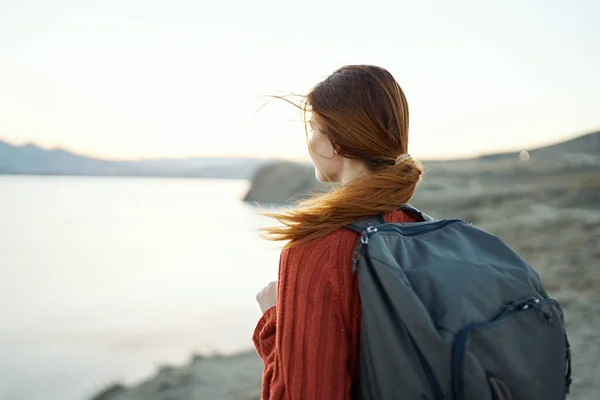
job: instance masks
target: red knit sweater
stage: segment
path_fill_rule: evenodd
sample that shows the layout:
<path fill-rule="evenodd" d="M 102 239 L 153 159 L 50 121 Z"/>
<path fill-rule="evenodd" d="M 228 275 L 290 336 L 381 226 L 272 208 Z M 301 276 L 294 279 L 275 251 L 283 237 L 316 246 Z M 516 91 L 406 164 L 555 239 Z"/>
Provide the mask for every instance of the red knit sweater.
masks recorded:
<path fill-rule="evenodd" d="M 258 323 L 253 336 L 253 342 L 264 363 L 262 399 L 310 400 L 317 399 L 349 399 L 353 380 L 357 375 L 360 323 L 360 304 L 357 277 L 352 272 L 352 256 L 359 237 L 357 233 L 345 229 L 341 229 L 311 244 L 285 249 L 281 255 L 279 269 L 277 305 L 266 311 Z M 414 222 L 415 218 L 400 211 L 386 213 L 386 222 Z"/>

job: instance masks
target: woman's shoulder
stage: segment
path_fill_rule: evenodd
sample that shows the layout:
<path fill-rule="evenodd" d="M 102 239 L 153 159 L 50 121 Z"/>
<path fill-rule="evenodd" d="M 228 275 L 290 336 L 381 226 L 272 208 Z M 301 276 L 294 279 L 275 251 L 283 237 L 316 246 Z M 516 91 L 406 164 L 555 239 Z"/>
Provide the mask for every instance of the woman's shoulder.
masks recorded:
<path fill-rule="evenodd" d="M 329 254 L 343 252 L 348 249 L 353 249 L 358 242 L 359 234 L 349 229 L 344 228 L 340 228 L 323 237 L 298 246 L 293 246 L 286 249 L 289 252 L 297 254 L 301 253 L 306 254 L 312 253 L 325 255 L 325 252 Z"/>

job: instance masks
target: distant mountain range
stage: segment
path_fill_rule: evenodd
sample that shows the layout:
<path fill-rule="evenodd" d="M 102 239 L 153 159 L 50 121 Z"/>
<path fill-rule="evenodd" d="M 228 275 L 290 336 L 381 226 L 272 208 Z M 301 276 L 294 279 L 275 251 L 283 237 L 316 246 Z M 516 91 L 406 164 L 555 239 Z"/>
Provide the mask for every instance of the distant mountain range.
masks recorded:
<path fill-rule="evenodd" d="M 47 150 L 32 144 L 21 146 L 15 146 L 0 140 L 0 174 L 41 175 L 78 175 L 101 176 L 143 176 L 217 178 L 222 179 L 250 179 L 261 166 L 274 160 L 255 158 L 197 157 L 181 159 L 155 159 L 135 161 L 112 161 L 82 156 L 60 149 Z M 532 159 L 549 159 L 559 157 L 574 157 L 593 164 L 600 163 L 600 132 L 594 132 L 562 143 L 530 150 L 529 153 Z M 518 152 L 508 152 L 477 157 L 482 161 L 493 161 L 518 157 Z"/>
<path fill-rule="evenodd" d="M 146 176 L 169 177 L 183 177 L 245 179 L 249 179 L 258 167 L 270 160 L 257 158 L 198 157 L 180 159 L 154 159 L 135 161 L 111 161 L 78 155 L 61 149 L 47 150 L 32 144 L 21 146 L 15 146 L 0 140 L 0 174 L 39 175 L 76 175 L 99 176 Z"/>

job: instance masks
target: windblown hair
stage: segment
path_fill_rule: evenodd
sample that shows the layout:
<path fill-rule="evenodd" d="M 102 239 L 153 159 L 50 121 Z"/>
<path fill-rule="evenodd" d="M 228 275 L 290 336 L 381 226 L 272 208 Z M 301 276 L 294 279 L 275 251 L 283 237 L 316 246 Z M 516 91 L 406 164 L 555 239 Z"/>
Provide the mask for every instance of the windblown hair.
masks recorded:
<path fill-rule="evenodd" d="M 307 112 L 313 113 L 322 131 L 329 139 L 338 153 L 343 156 L 364 161 L 370 172 L 325 194 L 318 195 L 299 203 L 297 207 L 279 212 L 263 213 L 278 220 L 282 226 L 263 228 L 263 238 L 275 241 L 287 241 L 286 247 L 301 245 L 324 237 L 336 230 L 361 219 L 398 209 L 412 198 L 423 172 L 422 166 L 408 155 L 409 112 L 406 98 L 400 86 L 389 72 L 381 67 L 366 65 L 349 65 L 339 69 L 315 86 L 298 104 L 283 98 L 303 111 L 305 125 Z"/>

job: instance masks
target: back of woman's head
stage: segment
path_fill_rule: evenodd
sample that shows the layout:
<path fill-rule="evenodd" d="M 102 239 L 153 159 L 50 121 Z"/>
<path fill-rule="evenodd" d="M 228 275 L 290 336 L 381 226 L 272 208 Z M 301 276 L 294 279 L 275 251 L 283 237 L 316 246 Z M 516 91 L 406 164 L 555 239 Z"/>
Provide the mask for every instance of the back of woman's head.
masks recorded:
<path fill-rule="evenodd" d="M 363 160 L 373 169 L 392 164 L 399 155 L 407 153 L 409 117 L 407 101 L 401 88 L 389 72 L 377 66 L 343 66 L 314 87 L 306 97 L 306 103 L 340 155 Z"/>
<path fill-rule="evenodd" d="M 422 176 L 422 167 L 408 155 L 408 138 L 409 116 L 407 101 L 400 86 L 389 72 L 380 67 L 365 65 L 349 65 L 339 69 L 315 86 L 305 97 L 300 108 L 306 113 L 311 112 L 320 132 L 331 142 L 334 156 L 351 160 L 364 166 L 366 172 L 326 194 L 318 195 L 299 204 L 297 208 L 278 213 L 265 213 L 280 221 L 283 226 L 264 228 L 266 239 L 288 241 L 288 246 L 300 245 L 321 238 L 350 223 L 368 217 L 397 209 L 408 202 L 413 195 Z M 308 144 L 316 169 L 321 168 L 317 159 L 324 159 Z"/>

